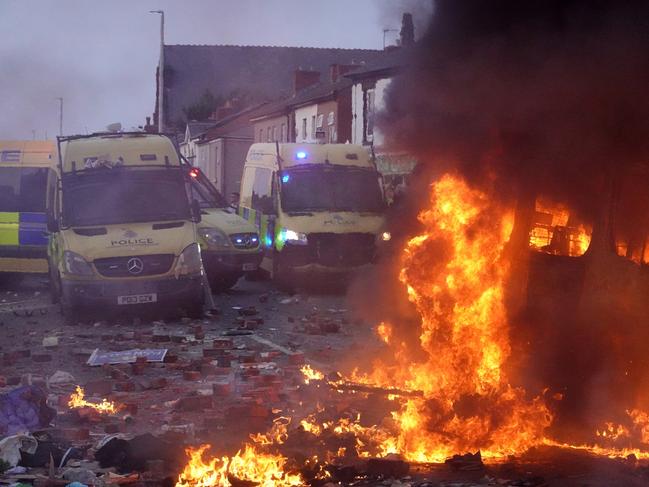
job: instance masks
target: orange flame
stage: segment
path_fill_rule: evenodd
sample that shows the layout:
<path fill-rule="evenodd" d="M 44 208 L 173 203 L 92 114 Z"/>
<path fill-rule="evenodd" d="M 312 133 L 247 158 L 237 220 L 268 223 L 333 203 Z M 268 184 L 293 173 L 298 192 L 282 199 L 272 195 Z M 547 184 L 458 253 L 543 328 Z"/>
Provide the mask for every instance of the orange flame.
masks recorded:
<path fill-rule="evenodd" d="M 113 414 L 117 412 L 117 408 L 114 402 L 111 402 L 104 398 L 100 403 L 92 403 L 84 399 L 85 395 L 84 389 L 80 386 L 76 386 L 76 391 L 70 397 L 68 404 L 69 407 L 74 408 L 81 408 L 86 407 L 91 408 L 101 413 L 109 414 Z"/>
<path fill-rule="evenodd" d="M 394 366 L 377 361 L 372 372 L 362 379 L 378 385 L 423 393 L 423 398 L 409 398 L 393 416 L 398 433 L 380 441 L 381 451 L 402 453 L 410 461 L 431 462 L 441 461 L 456 453 L 479 450 L 486 459 L 518 453 L 542 442 L 544 430 L 552 418 L 540 398 L 528 399 L 524 390 L 509 385 L 503 366 L 510 352 L 507 318 L 504 303 L 504 282 L 509 267 L 501 256 L 514 224 L 512 214 L 494 205 L 484 193 L 471 189 L 460 178 L 446 175 L 432 185 L 431 207 L 419 215 L 426 232 L 411 239 L 404 250 L 400 279 L 421 317 L 420 345 L 426 360 L 412 364 L 413 353 L 404 353 L 405 343 L 393 344 Z"/>
<path fill-rule="evenodd" d="M 377 329 L 377 333 L 381 339 L 383 341 L 387 344 L 389 344 L 391 340 L 393 332 L 392 326 L 387 323 L 383 322 L 378 325 Z"/>
<path fill-rule="evenodd" d="M 309 364 L 305 364 L 300 369 L 304 377 L 304 383 L 309 385 L 310 381 L 323 380 L 325 376 L 323 373 L 312 368 Z"/>
<path fill-rule="evenodd" d="M 184 470 L 179 476 L 176 487 L 232 487 L 234 479 L 245 482 L 249 482 L 262 487 L 288 487 L 304 485 L 304 481 L 300 474 L 285 473 L 286 460 L 283 456 L 260 452 L 254 446 L 246 445 L 243 451 L 239 451 L 235 456 L 231 457 L 212 458 L 206 463 L 202 457 L 210 445 L 203 445 L 197 449 L 186 449 L 189 461 Z"/>
<path fill-rule="evenodd" d="M 530 246 L 534 249 L 553 254 L 572 256 L 581 256 L 587 251 L 591 240 L 592 229 L 580 223 L 576 224 L 571 224 L 571 214 L 568 208 L 560 204 L 544 199 L 536 199 L 536 220 L 530 234 Z"/>

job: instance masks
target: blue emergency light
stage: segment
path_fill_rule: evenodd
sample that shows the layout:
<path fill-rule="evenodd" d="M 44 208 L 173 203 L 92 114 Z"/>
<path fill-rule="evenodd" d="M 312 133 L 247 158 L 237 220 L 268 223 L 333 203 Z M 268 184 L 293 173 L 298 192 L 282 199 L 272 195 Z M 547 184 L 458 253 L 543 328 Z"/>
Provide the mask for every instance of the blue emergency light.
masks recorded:
<path fill-rule="evenodd" d="M 299 160 L 303 160 L 307 158 L 307 153 L 304 151 L 298 151 L 296 154 L 296 158 Z"/>
<path fill-rule="evenodd" d="M 284 174 L 282 177 L 282 182 L 284 183 L 288 183 L 290 179 L 290 176 L 288 174 Z"/>

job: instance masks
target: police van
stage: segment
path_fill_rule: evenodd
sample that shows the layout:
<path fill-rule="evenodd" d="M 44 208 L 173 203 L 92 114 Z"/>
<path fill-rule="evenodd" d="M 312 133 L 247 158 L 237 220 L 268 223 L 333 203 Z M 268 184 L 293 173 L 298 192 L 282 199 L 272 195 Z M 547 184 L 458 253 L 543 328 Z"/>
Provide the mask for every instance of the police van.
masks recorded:
<path fill-rule="evenodd" d="M 251 145 L 245 162 L 240 192 L 240 215 L 257 225 L 265 252 L 262 265 L 283 288 L 290 289 L 305 278 L 311 280 L 323 274 L 345 276 L 372 263 L 382 242 L 390 239 L 389 233 L 385 231 L 385 205 L 380 176 L 367 149 L 361 146 L 348 144 L 278 144 L 259 143 Z"/>
<path fill-rule="evenodd" d="M 237 215 L 224 198 L 198 167 L 191 167 L 189 171 L 192 193 L 192 198 L 199 202 L 202 215 L 198 228 L 198 234 L 204 268 L 213 292 L 224 291 L 232 287 L 245 274 L 250 274 L 257 271 L 262 258 L 262 250 L 258 232 L 255 226 Z"/>
<path fill-rule="evenodd" d="M 204 300 L 203 271 L 196 230 L 200 217 L 199 205 L 189 197 L 187 171 L 172 140 L 163 134 L 131 133 L 109 133 L 58 138 L 55 177 L 49 178 L 47 196 L 47 228 L 51 234 L 48 249 L 50 283 L 53 300 L 61 303 L 63 313 L 71 315 L 86 308 L 143 306 L 182 307 L 192 316 L 201 316 Z"/>
<path fill-rule="evenodd" d="M 11 273 L 41 273 L 46 274 L 48 269 L 46 256 L 47 250 L 46 211 L 45 192 L 54 149 L 54 141 L 0 141 L 0 273 L 7 275 Z"/>

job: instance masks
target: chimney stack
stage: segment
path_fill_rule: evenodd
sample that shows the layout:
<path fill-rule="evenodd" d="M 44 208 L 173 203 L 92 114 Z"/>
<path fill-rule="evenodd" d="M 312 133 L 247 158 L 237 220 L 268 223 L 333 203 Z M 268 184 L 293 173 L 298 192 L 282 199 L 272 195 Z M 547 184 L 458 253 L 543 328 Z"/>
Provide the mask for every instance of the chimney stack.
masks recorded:
<path fill-rule="evenodd" d="M 316 71 L 310 71 L 298 69 L 294 73 L 294 95 L 301 91 L 307 88 L 316 84 L 320 81 L 320 72 Z"/>
<path fill-rule="evenodd" d="M 330 79 L 332 83 L 338 81 L 340 77 L 353 70 L 359 67 L 359 65 L 353 64 L 348 65 L 332 64 L 330 67 Z"/>
<path fill-rule="evenodd" d="M 414 44 L 415 36 L 413 18 L 411 13 L 404 13 L 402 19 L 402 25 L 400 33 L 400 45 L 404 47 L 410 46 Z"/>

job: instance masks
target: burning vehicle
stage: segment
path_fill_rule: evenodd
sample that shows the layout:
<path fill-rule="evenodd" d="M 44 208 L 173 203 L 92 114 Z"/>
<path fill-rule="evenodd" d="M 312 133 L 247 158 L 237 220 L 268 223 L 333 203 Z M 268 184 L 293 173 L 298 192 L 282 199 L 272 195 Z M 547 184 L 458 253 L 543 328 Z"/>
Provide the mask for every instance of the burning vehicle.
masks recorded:
<path fill-rule="evenodd" d="M 186 188 L 187 175 L 174 145 L 167 136 L 141 133 L 110 133 L 97 135 L 63 137 L 58 139 L 58 160 L 56 164 L 56 176 L 48 180 L 48 229 L 51 234 L 48 254 L 52 300 L 60 301 L 64 314 L 73 314 L 81 309 L 99 305 L 108 306 L 155 305 L 184 307 L 193 315 L 201 315 L 204 298 L 200 249 L 197 243 L 196 224 L 201 218 L 198 204 L 190 201 Z"/>
<path fill-rule="evenodd" d="M 296 285 L 296 279 L 312 273 L 343 275 L 373 262 L 379 245 L 390 237 L 384 228 L 384 213 L 385 205 L 379 175 L 365 148 L 347 144 L 252 144 L 246 159 L 241 186 L 240 215 L 258 226 L 264 249 L 263 269 L 272 273 L 274 279 L 283 286 L 289 288 Z"/>

